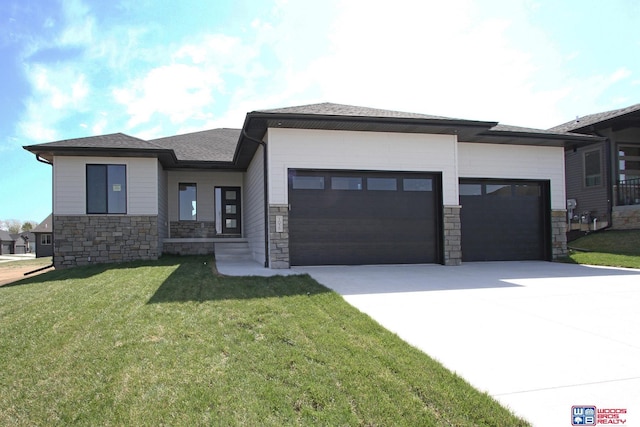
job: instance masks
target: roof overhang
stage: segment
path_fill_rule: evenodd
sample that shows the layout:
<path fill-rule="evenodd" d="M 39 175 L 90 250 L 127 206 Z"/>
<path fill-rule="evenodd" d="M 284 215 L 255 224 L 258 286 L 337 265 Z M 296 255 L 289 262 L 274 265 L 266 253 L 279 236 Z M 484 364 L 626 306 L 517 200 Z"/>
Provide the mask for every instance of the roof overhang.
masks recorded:
<path fill-rule="evenodd" d="M 250 139 L 263 140 L 268 128 L 306 129 L 348 131 L 408 133 L 457 135 L 459 139 L 467 139 L 496 125 L 496 122 L 477 121 L 449 119 L 398 118 L 380 117 L 337 116 L 333 115 L 280 113 L 250 112 L 246 116 L 235 157 L 237 162 L 244 163 L 253 156 L 257 147 L 256 142 Z"/>
<path fill-rule="evenodd" d="M 564 148 L 578 146 L 586 146 L 604 140 L 604 138 L 594 136 L 568 133 L 558 134 L 546 132 L 524 131 L 517 131 L 495 130 L 491 129 L 478 134 L 468 140 L 461 140 L 461 142 L 471 142 L 491 144 L 522 145 L 538 146 L 557 147 L 562 147 Z"/>

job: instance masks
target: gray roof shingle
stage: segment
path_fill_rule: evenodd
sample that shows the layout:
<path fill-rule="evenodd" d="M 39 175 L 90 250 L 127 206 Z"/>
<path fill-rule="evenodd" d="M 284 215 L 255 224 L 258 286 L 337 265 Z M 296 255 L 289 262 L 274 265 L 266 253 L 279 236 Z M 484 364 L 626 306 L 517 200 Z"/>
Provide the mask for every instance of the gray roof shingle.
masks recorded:
<path fill-rule="evenodd" d="M 291 107 L 263 110 L 258 110 L 255 112 L 263 113 L 286 114 L 317 115 L 336 116 L 380 118 L 433 119 L 440 120 L 459 120 L 452 118 L 415 113 L 403 112 L 365 107 L 328 103 L 318 103 Z"/>
<path fill-rule="evenodd" d="M 163 148 L 173 150 L 178 161 L 198 161 L 229 162 L 233 161 L 234 155 L 241 131 L 240 129 L 221 128 L 167 137 L 151 140 L 150 142 Z"/>
<path fill-rule="evenodd" d="M 138 138 L 121 133 L 110 134 L 64 140 L 40 144 L 38 144 L 30 147 L 55 148 L 85 148 L 108 149 L 159 149 L 160 147 Z"/>
<path fill-rule="evenodd" d="M 551 128 L 548 130 L 556 132 L 569 132 L 576 131 L 595 124 L 616 118 L 629 114 L 635 113 L 640 111 L 640 104 L 635 104 L 624 108 L 598 113 L 587 115 Z"/>
<path fill-rule="evenodd" d="M 52 214 L 50 214 L 39 224 L 31 231 L 34 233 L 43 233 L 52 232 L 53 226 L 52 218 Z"/>

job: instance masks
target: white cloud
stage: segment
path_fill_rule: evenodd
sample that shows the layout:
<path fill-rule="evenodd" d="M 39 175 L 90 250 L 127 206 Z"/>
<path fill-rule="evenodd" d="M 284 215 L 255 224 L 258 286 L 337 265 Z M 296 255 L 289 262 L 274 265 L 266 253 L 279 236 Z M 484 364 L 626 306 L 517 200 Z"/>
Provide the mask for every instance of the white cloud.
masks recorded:
<path fill-rule="evenodd" d="M 127 111 L 131 117 L 127 126 L 132 128 L 149 121 L 155 113 L 165 115 L 174 123 L 180 123 L 188 119 L 199 118 L 205 118 L 207 107 L 213 103 L 213 91 L 223 83 L 214 69 L 203 69 L 182 64 L 173 64 L 152 69 L 144 78 L 133 83 L 131 87 L 114 89 L 113 94 L 116 101 L 127 106 Z"/>

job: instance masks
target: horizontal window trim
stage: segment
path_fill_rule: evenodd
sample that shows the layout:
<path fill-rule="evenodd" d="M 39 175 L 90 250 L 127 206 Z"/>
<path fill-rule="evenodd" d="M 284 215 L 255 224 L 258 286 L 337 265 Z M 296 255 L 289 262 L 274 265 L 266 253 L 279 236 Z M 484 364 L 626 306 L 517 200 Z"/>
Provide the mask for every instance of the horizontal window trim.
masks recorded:
<path fill-rule="evenodd" d="M 441 185 L 442 171 L 419 171 L 413 170 L 409 171 L 395 170 L 369 170 L 347 169 L 323 169 L 309 168 L 311 169 L 289 167 L 287 170 L 288 177 L 287 182 L 287 188 L 291 191 L 380 191 L 392 192 L 394 191 L 407 192 L 414 192 L 418 190 L 405 190 L 403 184 L 403 179 L 426 179 L 431 180 L 431 190 L 421 190 L 425 192 L 439 191 L 441 190 L 437 187 Z M 323 177 L 325 181 L 324 189 L 317 189 L 295 188 L 293 185 L 293 177 Z M 368 189 L 368 178 L 388 178 L 396 180 L 396 190 Z M 361 188 L 357 189 L 337 189 L 332 186 L 332 178 L 359 178 L 361 181 Z"/>

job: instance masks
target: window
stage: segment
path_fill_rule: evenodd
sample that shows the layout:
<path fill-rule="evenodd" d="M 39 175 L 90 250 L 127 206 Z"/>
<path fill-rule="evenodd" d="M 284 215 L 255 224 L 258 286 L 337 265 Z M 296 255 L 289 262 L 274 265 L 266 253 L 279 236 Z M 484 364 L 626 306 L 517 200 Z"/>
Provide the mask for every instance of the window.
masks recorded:
<path fill-rule="evenodd" d="M 362 190 L 362 178 L 358 177 L 331 177 L 331 188 L 334 190 Z"/>
<path fill-rule="evenodd" d="M 367 189 L 373 191 L 397 191 L 397 178 L 367 178 Z"/>
<path fill-rule="evenodd" d="M 602 182 L 600 153 L 601 151 L 598 150 L 594 151 L 586 152 L 584 156 L 585 185 L 587 187 L 601 186 Z"/>
<path fill-rule="evenodd" d="M 622 181 L 640 178 L 640 146 L 621 145 L 618 150 L 619 164 L 619 179 Z"/>
<path fill-rule="evenodd" d="M 324 190 L 324 177 L 320 176 L 292 176 L 292 189 L 309 190 Z"/>
<path fill-rule="evenodd" d="M 126 165 L 86 164 L 86 188 L 87 214 L 125 214 L 127 202 L 126 193 Z"/>
<path fill-rule="evenodd" d="M 195 183 L 179 183 L 179 220 L 183 221 L 186 220 L 196 220 L 197 216 L 197 191 Z"/>
<path fill-rule="evenodd" d="M 512 189 L 511 185 L 507 184 L 486 184 L 486 194 L 495 196 L 504 197 L 511 197 L 512 193 Z"/>
<path fill-rule="evenodd" d="M 428 192 L 432 191 L 432 179 L 420 178 L 403 178 L 403 191 L 409 191 Z"/>
<path fill-rule="evenodd" d="M 460 196 L 481 196 L 482 194 L 482 184 L 459 184 L 459 190 Z"/>
<path fill-rule="evenodd" d="M 51 245 L 51 234 L 42 234 L 40 239 L 40 243 L 43 245 Z"/>

